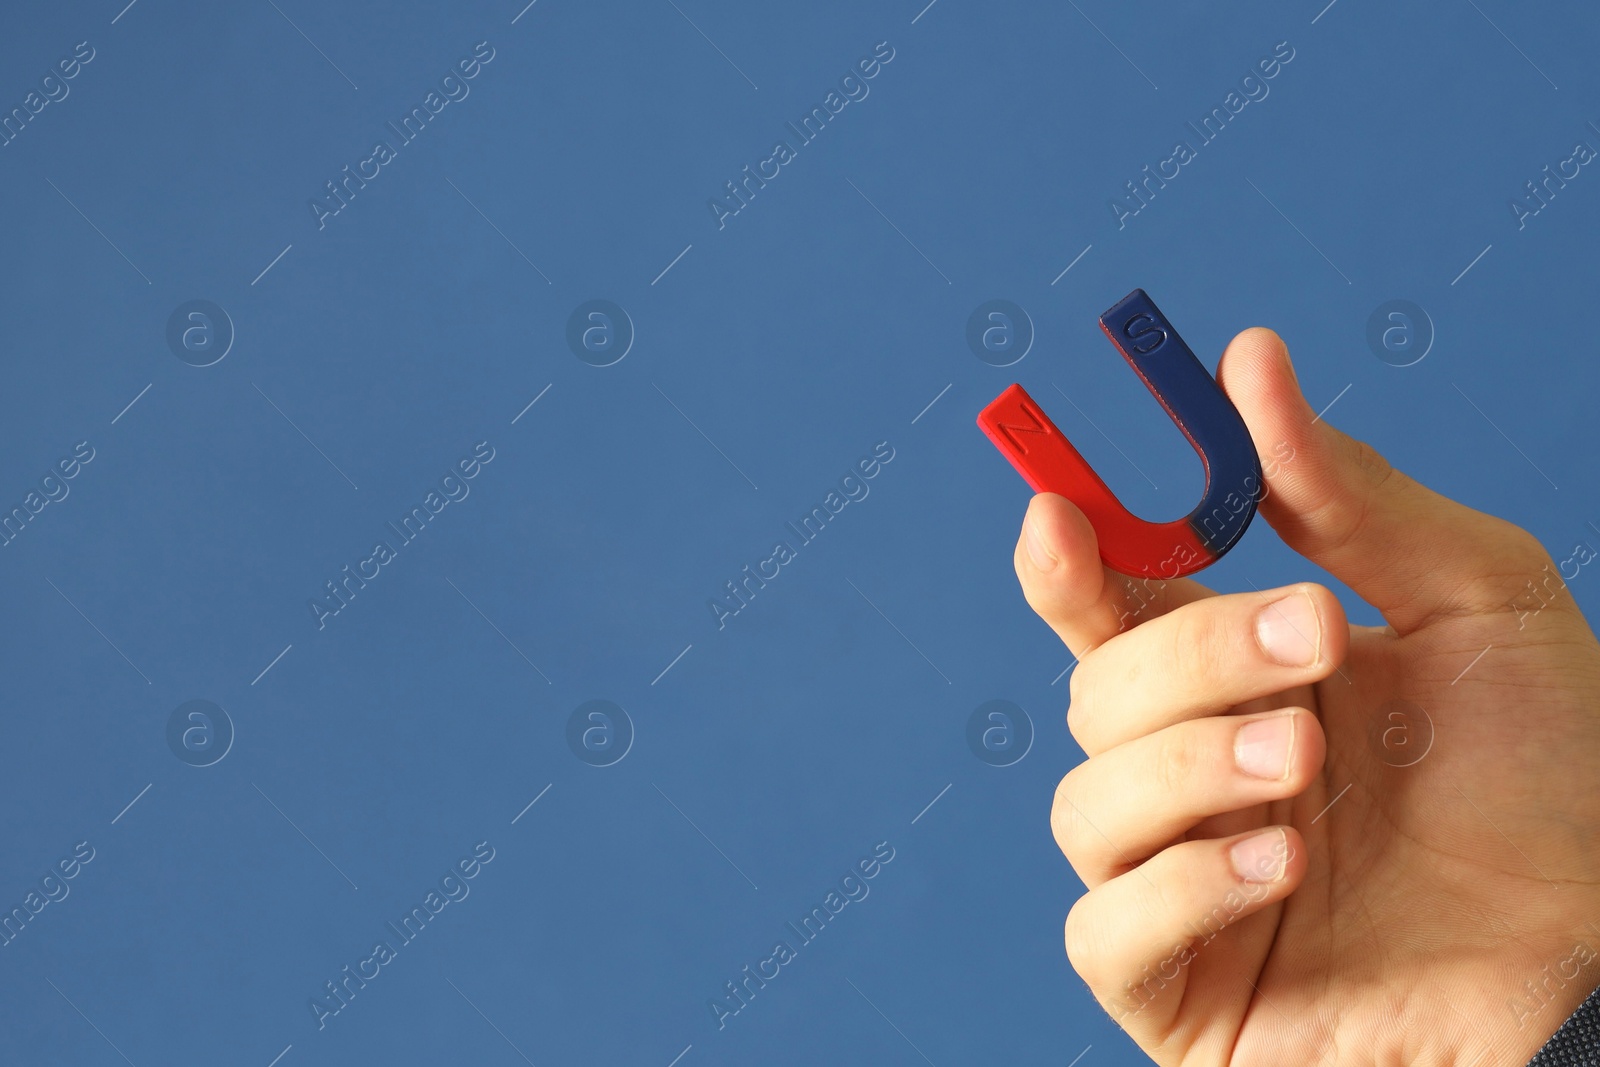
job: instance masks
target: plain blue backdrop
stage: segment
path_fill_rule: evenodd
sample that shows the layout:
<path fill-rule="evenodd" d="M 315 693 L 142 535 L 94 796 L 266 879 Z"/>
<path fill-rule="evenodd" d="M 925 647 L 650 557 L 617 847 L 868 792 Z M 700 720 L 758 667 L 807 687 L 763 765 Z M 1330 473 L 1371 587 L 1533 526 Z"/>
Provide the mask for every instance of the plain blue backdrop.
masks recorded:
<path fill-rule="evenodd" d="M 972 421 L 1003 387 L 1021 381 L 1139 515 L 1174 519 L 1199 497 L 1200 463 L 1097 329 L 1096 316 L 1136 286 L 1146 288 L 1210 368 L 1238 329 L 1269 324 L 1287 338 L 1311 402 L 1436 489 L 1527 526 L 1557 554 L 1600 539 L 1593 448 L 1593 253 L 1600 180 L 1585 168 L 1520 227 L 1510 200 L 1600 132 L 1595 12 L 1576 3 L 1236 4 L 659 0 L 311 4 L 301 0 L 78 0 L 0 15 L 0 112 L 24 109 L 0 155 L 0 507 L 16 508 L 84 440 L 95 454 L 0 552 L 5 707 L 0 909 L 14 909 L 80 841 L 95 855 L 0 953 L 4 1063 L 299 1064 L 1071 1064 L 1143 1062 L 1066 963 L 1060 924 L 1082 889 L 1048 831 L 1053 786 L 1082 756 L 1063 725 L 1071 657 L 1021 599 L 1010 558 L 1029 491 Z M 709 605 L 881 441 L 895 458 L 723 628 Z M 709 1005 L 883 841 L 894 856 L 812 943 L 721 1027 Z M 495 457 L 324 626 L 309 605 L 483 441 Z M 311 1005 L 482 841 L 495 858 L 335 1016 Z M 894 58 L 734 216 L 707 206 L 883 42 Z M 483 41 L 494 56 L 338 213 L 320 221 L 310 205 Z M 1294 58 L 1132 218 L 1110 205 L 1283 41 Z M 1228 591 L 1322 576 L 1258 523 L 1206 580 Z M 993 298 L 1025 309 L 1035 337 L 1021 362 L 996 368 L 967 346 L 967 316 Z M 1027 711 L 1035 738 L 1020 762 L 996 768 L 968 748 L 968 717 L 997 698 Z M 193 367 L 167 341 L 168 317 L 192 299 L 222 307 L 235 337 L 219 363 Z M 634 338 L 624 359 L 599 368 L 568 345 L 568 317 L 591 299 L 623 308 Z M 1421 362 L 1379 358 L 1366 337 L 1373 309 L 1401 298 L 1425 309 L 1434 338 Z M 194 699 L 223 708 L 234 737 L 219 762 L 167 740 L 174 709 Z M 568 719 L 587 700 L 613 701 L 617 763 L 568 742 Z M 83 41 L 94 55 L 66 81 L 40 82 Z M 1336 584 L 1358 622 L 1378 621 Z"/>

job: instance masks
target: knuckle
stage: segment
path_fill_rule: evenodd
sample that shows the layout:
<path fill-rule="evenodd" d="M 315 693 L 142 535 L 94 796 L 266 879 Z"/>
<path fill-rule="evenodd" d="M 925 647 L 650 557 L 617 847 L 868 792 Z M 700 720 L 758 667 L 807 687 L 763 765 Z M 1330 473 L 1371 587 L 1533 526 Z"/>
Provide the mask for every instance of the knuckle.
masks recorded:
<path fill-rule="evenodd" d="M 1055 613 L 1055 605 L 1052 597 L 1046 589 L 1041 588 L 1036 579 L 1030 576 L 1019 562 L 1017 571 L 1020 585 L 1025 601 L 1033 612 L 1041 619 L 1049 623 Z"/>
<path fill-rule="evenodd" d="M 1095 918 L 1090 898 L 1093 894 L 1086 894 L 1076 901 L 1070 910 L 1064 925 L 1064 947 L 1070 963 L 1080 976 L 1092 984 L 1100 961 L 1106 955 L 1104 925 Z"/>
<path fill-rule="evenodd" d="M 1175 665 L 1176 675 L 1191 683 L 1204 683 L 1218 676 L 1226 662 L 1229 637 L 1220 630 L 1215 612 L 1208 610 L 1210 603 L 1202 602 L 1191 606 L 1199 610 L 1175 612 L 1171 652 L 1165 663 L 1151 660 L 1147 668 L 1170 675 Z"/>
<path fill-rule="evenodd" d="M 1086 752 L 1090 751 L 1090 726 L 1092 719 L 1093 694 L 1095 687 L 1092 671 L 1086 662 L 1081 661 L 1069 677 L 1069 700 L 1066 717 L 1069 732 Z"/>
<path fill-rule="evenodd" d="M 1092 685 L 1093 668 L 1086 654 L 1071 671 L 1068 678 L 1069 684 L 1068 690 L 1070 704 L 1077 705 L 1082 701 Z"/>
<path fill-rule="evenodd" d="M 1052 831 L 1058 846 L 1068 858 L 1072 859 L 1083 851 L 1085 820 L 1075 798 L 1078 792 L 1074 780 L 1076 769 L 1062 779 L 1056 790 L 1050 818 Z"/>
<path fill-rule="evenodd" d="M 1515 524 L 1487 516 L 1489 520 L 1481 538 L 1483 543 L 1492 546 L 1492 554 L 1475 577 L 1463 584 L 1462 599 L 1470 607 L 1491 607 L 1516 613 L 1520 623 L 1529 616 L 1543 614 L 1545 608 L 1572 605 L 1571 598 L 1560 595 L 1567 590 L 1567 579 L 1576 572 L 1564 571 L 1538 538 Z"/>
<path fill-rule="evenodd" d="M 1067 710 L 1066 719 L 1069 732 L 1081 748 L 1088 752 L 1088 745 L 1085 734 L 1085 721 L 1086 715 L 1078 701 L 1072 701 Z"/>
<path fill-rule="evenodd" d="M 1355 465 L 1367 479 L 1371 488 L 1378 488 L 1390 479 L 1396 470 L 1379 451 L 1363 440 L 1352 438 L 1352 458 Z"/>
<path fill-rule="evenodd" d="M 1178 911 L 1179 902 L 1175 898 L 1173 881 L 1152 870 L 1151 876 L 1134 896 L 1134 904 L 1140 929 L 1163 930 L 1171 926 Z"/>
<path fill-rule="evenodd" d="M 1103 791 L 1091 785 L 1089 779 L 1082 773 L 1089 764 L 1083 764 L 1071 772 L 1058 784 L 1050 816 L 1051 830 L 1057 845 L 1085 886 L 1093 888 L 1114 877 L 1125 869 L 1119 861 L 1120 850 L 1097 820 L 1108 816 L 1104 803 L 1097 807 L 1092 798 Z"/>
<path fill-rule="evenodd" d="M 1014 569 L 1025 600 L 1035 613 L 1047 622 L 1062 613 L 1061 592 L 1048 576 L 1042 575 L 1026 562 L 1025 542 L 1020 536 L 1013 557 Z"/>
<path fill-rule="evenodd" d="M 1046 591 L 1042 589 L 1037 581 L 1023 565 L 1019 554 L 1015 564 L 1020 587 L 1025 600 L 1033 611 L 1042 618 L 1048 618 L 1048 613 L 1051 603 Z"/>
<path fill-rule="evenodd" d="M 1317 530 L 1318 552 L 1338 553 L 1354 542 L 1366 527 L 1376 492 L 1385 486 L 1396 472 L 1381 453 L 1365 442 L 1351 437 L 1329 427 L 1339 443 L 1338 447 L 1347 462 L 1357 470 L 1366 483 L 1363 491 L 1355 492 L 1355 506 L 1351 507 L 1344 496 L 1336 496 L 1326 502 L 1309 517 L 1311 528 Z"/>
<path fill-rule="evenodd" d="M 1160 739 L 1157 749 L 1154 776 L 1156 784 L 1166 798 L 1184 796 L 1192 787 L 1202 761 L 1194 733 L 1179 726 L 1166 730 Z"/>
<path fill-rule="evenodd" d="M 1541 573 L 1547 569 L 1554 569 L 1554 560 L 1539 539 L 1521 527 L 1505 523 L 1503 556 L 1513 567 L 1531 574 Z"/>

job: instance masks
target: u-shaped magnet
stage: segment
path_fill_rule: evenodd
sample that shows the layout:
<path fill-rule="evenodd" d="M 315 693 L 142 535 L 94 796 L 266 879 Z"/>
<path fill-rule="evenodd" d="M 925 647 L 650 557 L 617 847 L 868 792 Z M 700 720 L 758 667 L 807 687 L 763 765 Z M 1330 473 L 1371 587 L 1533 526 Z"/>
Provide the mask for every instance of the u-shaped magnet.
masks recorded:
<path fill-rule="evenodd" d="M 1262 472 L 1254 444 L 1239 412 L 1143 289 L 1136 289 L 1100 317 L 1101 328 L 1199 454 L 1205 471 L 1205 490 L 1199 503 L 1187 517 L 1164 523 L 1147 522 L 1129 512 L 1068 440 L 1019 384 L 1011 385 L 978 415 L 978 425 L 1037 492 L 1051 492 L 1067 497 L 1083 511 L 1096 531 L 1101 559 L 1113 569 L 1127 575 L 1169 579 L 1193 573 L 1215 562 L 1242 537 L 1263 494 Z"/>

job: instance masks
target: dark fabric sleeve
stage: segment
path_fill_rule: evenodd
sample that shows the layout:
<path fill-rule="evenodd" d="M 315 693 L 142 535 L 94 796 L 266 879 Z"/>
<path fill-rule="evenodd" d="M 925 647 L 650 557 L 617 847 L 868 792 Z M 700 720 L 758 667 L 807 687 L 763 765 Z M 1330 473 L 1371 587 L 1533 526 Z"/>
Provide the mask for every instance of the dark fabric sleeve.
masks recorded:
<path fill-rule="evenodd" d="M 1600 989 L 1596 989 L 1551 1038 L 1547 1044 L 1535 1055 L 1528 1067 L 1600 1067 Z"/>

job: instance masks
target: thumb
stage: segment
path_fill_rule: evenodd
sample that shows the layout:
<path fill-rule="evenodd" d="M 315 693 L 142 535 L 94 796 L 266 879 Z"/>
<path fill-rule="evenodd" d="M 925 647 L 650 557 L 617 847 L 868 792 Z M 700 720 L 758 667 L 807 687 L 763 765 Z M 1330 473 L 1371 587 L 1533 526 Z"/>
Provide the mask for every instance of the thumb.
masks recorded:
<path fill-rule="evenodd" d="M 1391 467 L 1381 455 L 1318 418 L 1303 396 L 1283 341 L 1270 329 L 1253 328 L 1240 333 L 1229 345 L 1219 365 L 1218 380 L 1245 420 L 1262 460 L 1267 491 L 1259 510 L 1288 545 L 1347 584 L 1360 597 L 1377 608 L 1398 633 L 1406 635 L 1438 617 L 1512 610 L 1511 602 L 1548 563 L 1549 557 L 1537 540 L 1521 528 L 1448 499 Z"/>

